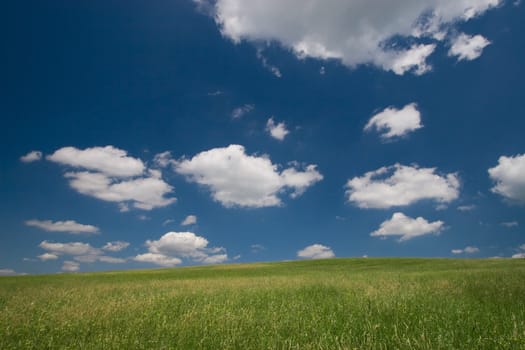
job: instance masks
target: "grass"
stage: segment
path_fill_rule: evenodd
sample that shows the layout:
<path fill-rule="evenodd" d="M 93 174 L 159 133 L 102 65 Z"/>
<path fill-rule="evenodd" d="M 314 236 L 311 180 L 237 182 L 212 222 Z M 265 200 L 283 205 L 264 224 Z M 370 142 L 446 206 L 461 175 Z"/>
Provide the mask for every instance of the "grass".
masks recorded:
<path fill-rule="evenodd" d="M 428 259 L 331 259 L 327 260 L 209 266 L 139 271 L 6 277 L 0 278 L 0 349 L 525 349 L 525 263 L 520 259 L 478 260 Z"/>

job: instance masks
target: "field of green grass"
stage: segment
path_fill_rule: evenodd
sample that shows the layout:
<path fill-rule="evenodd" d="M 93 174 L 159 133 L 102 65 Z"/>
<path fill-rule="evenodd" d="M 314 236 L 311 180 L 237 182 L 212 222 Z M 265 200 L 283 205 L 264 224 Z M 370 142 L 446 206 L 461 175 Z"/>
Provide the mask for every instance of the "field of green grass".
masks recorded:
<path fill-rule="evenodd" d="M 492 349 L 525 349 L 525 259 L 475 260 L 425 259 L 331 259 L 326 260 L 208 266 L 152 270 L 7 277 L 0 278 L 0 349 Z"/>

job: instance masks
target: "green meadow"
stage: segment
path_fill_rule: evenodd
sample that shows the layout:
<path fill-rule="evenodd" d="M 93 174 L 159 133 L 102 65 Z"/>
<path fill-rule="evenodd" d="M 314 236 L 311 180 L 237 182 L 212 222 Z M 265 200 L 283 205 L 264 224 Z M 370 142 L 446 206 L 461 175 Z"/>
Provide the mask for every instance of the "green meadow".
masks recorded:
<path fill-rule="evenodd" d="M 0 278 L 0 349 L 491 349 L 525 349 L 525 259 L 468 260 L 446 259 L 370 259 L 338 259 L 227 265 L 132 271 L 6 277 Z"/>

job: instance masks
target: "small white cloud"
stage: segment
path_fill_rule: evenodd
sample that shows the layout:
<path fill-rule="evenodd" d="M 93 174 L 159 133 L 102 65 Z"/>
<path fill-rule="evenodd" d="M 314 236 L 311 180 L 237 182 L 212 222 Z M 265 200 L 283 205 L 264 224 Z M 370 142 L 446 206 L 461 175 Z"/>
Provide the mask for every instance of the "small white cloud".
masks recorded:
<path fill-rule="evenodd" d="M 470 36 L 466 34 L 462 33 L 453 39 L 451 45 L 450 49 L 448 53 L 449 56 L 458 56 L 458 61 L 465 60 L 473 60 L 481 56 L 483 49 L 491 43 L 487 39 L 480 35 Z"/>
<path fill-rule="evenodd" d="M 127 248 L 130 244 L 129 242 L 121 241 L 115 241 L 111 242 L 107 242 L 101 249 L 108 251 L 114 252 L 118 252 Z"/>
<path fill-rule="evenodd" d="M 461 205 L 463 206 L 458 206 L 457 208 L 459 211 L 466 212 L 474 210 L 477 207 L 474 205 Z"/>
<path fill-rule="evenodd" d="M 335 255 L 331 248 L 320 244 L 314 244 L 309 246 L 308 246 L 301 250 L 297 251 L 297 256 L 301 258 L 314 259 L 324 259 L 331 258 L 335 257 Z"/>
<path fill-rule="evenodd" d="M 258 253 L 266 249 L 263 245 L 259 244 L 254 244 L 250 246 L 252 253 Z"/>
<path fill-rule="evenodd" d="M 430 65 L 427 64 L 426 59 L 432 54 L 436 48 L 435 44 L 422 44 L 418 45 L 414 45 L 408 49 L 404 50 L 384 52 L 382 55 L 378 55 L 378 60 L 383 61 L 382 64 L 383 69 L 392 71 L 398 75 L 403 75 L 407 72 L 412 72 L 417 75 L 421 75 L 428 72 L 432 69 Z"/>
<path fill-rule="evenodd" d="M 488 170 L 489 175 L 492 180 L 496 182 L 496 185 L 490 190 L 493 192 L 502 196 L 511 202 L 525 203 L 525 154 L 512 156 L 511 157 L 501 156 L 498 161 L 498 165 Z"/>
<path fill-rule="evenodd" d="M 161 168 L 164 168 L 171 164 L 173 160 L 171 153 L 172 152 L 166 151 L 165 152 L 159 153 L 154 156 L 154 160 L 153 161 L 155 165 Z"/>
<path fill-rule="evenodd" d="M 349 202 L 356 204 L 359 208 L 388 208 L 396 206 L 406 206 L 422 200 L 433 200 L 439 203 L 447 203 L 456 199 L 459 195 L 459 189 L 460 185 L 459 180 L 456 174 L 437 175 L 436 168 L 420 168 L 417 166 L 404 166 L 396 163 L 394 166 L 387 167 L 383 167 L 377 170 L 365 173 L 362 177 L 355 177 L 349 180 L 346 185 L 346 193 Z M 391 173 L 390 178 L 385 176 Z"/>
<path fill-rule="evenodd" d="M 94 147 L 81 150 L 74 147 L 65 147 L 56 151 L 51 155 L 47 156 L 48 160 L 76 168 L 82 168 L 102 173 L 109 176 L 126 177 L 141 175 L 145 171 L 145 166 L 141 160 L 127 156 L 127 152 L 112 146 L 106 146 L 104 147 Z"/>
<path fill-rule="evenodd" d="M 73 260 L 83 263 L 93 263 L 98 261 L 108 263 L 124 263 L 128 260 L 125 259 L 108 256 L 102 255 L 82 255 L 78 256 L 74 256 Z"/>
<path fill-rule="evenodd" d="M 153 253 L 146 253 L 142 254 L 139 254 L 132 259 L 139 262 L 145 262 L 167 267 L 172 267 L 178 265 L 182 263 L 182 259 L 167 256 L 163 254 Z"/>
<path fill-rule="evenodd" d="M 91 246 L 90 244 L 86 243 L 79 242 L 61 243 L 56 243 L 45 241 L 40 242 L 39 247 L 52 253 L 52 254 L 59 255 L 65 254 L 66 255 L 96 255 L 100 254 L 100 250 Z"/>
<path fill-rule="evenodd" d="M 182 227 L 183 226 L 193 225 L 197 223 L 197 216 L 193 215 L 188 215 L 181 223 Z"/>
<path fill-rule="evenodd" d="M 90 234 L 95 234 L 99 233 L 99 228 L 95 226 L 91 225 L 81 224 L 73 220 L 59 221 L 54 222 L 50 220 L 29 220 L 24 223 L 28 226 L 36 227 L 46 231 L 53 232 L 65 232 L 73 234 L 80 234 L 85 233 Z"/>
<path fill-rule="evenodd" d="M 281 122 L 276 124 L 273 118 L 274 117 L 270 117 L 267 122 L 266 127 L 266 131 L 274 138 L 280 141 L 284 140 L 284 139 L 289 132 L 286 128 L 285 122 Z"/>
<path fill-rule="evenodd" d="M 16 270 L 11 269 L 0 269 L 0 276 L 14 276 L 19 274 L 15 271 Z"/>
<path fill-rule="evenodd" d="M 187 176 L 187 180 L 206 186 L 211 190 L 213 199 L 228 207 L 238 206 L 243 207 L 265 207 L 281 205 L 281 200 L 278 195 L 288 189 L 292 190 L 295 197 L 304 192 L 306 188 L 314 184 L 323 178 L 314 165 L 308 165 L 304 171 L 298 170 L 296 166 L 288 168 L 281 172 L 278 171 L 278 166 L 273 164 L 267 156 L 251 156 L 246 154 L 243 145 L 231 145 L 224 148 L 217 148 L 197 154 L 191 159 L 183 159 L 175 164 L 175 172 Z"/>
<path fill-rule="evenodd" d="M 62 266 L 62 271 L 71 272 L 76 272 L 80 270 L 80 265 L 78 262 L 72 261 L 64 261 L 63 265 Z"/>
<path fill-rule="evenodd" d="M 512 258 L 524 259 L 525 257 L 525 253 L 519 253 L 512 255 Z"/>
<path fill-rule="evenodd" d="M 28 153 L 20 158 L 20 162 L 21 161 L 25 163 L 28 163 L 41 160 L 42 158 L 42 152 L 40 151 L 32 151 Z"/>
<path fill-rule="evenodd" d="M 462 249 L 455 249 L 451 250 L 452 254 L 458 255 L 459 254 L 474 254 L 480 252 L 479 248 L 472 246 L 468 246 Z"/>
<path fill-rule="evenodd" d="M 502 222 L 501 225 L 508 228 L 517 227 L 519 226 L 519 223 L 516 221 L 511 221 L 507 222 Z"/>
<path fill-rule="evenodd" d="M 325 75 L 326 71 L 325 67 L 323 66 L 322 65 L 319 72 L 321 75 Z"/>
<path fill-rule="evenodd" d="M 275 77 L 280 78 L 282 77 L 282 74 L 279 68 L 274 65 L 270 64 L 267 59 L 263 54 L 261 49 L 258 49 L 256 53 L 257 58 L 259 59 L 265 69 L 272 73 Z"/>
<path fill-rule="evenodd" d="M 175 220 L 173 219 L 166 219 L 162 224 L 162 226 L 165 226 L 175 222 Z"/>
<path fill-rule="evenodd" d="M 162 236 L 159 240 L 148 240 L 145 244 L 148 249 L 147 253 L 137 255 L 133 260 L 141 262 L 148 262 L 163 266 L 174 266 L 182 263 L 182 259 L 187 259 L 191 261 L 206 264 L 214 264 L 226 261 L 228 258 L 224 248 L 220 247 L 208 247 L 208 240 L 191 232 L 168 232 Z"/>
<path fill-rule="evenodd" d="M 100 256 L 99 258 L 98 256 L 98 261 L 108 263 L 123 263 L 127 262 L 127 259 L 111 257 L 109 256 Z"/>
<path fill-rule="evenodd" d="M 41 261 L 56 260 L 58 259 L 58 255 L 50 253 L 45 253 L 38 256 L 37 256 Z"/>
<path fill-rule="evenodd" d="M 239 119 L 243 117 L 245 115 L 253 110 L 254 110 L 255 106 L 252 104 L 246 104 L 235 108 L 231 113 L 231 118 L 234 119 Z"/>
<path fill-rule="evenodd" d="M 377 131 L 386 131 L 380 136 L 384 139 L 390 139 L 407 135 L 407 134 L 416 130 L 422 128 L 420 114 L 415 103 L 412 103 L 405 106 L 400 110 L 392 107 L 388 107 L 381 112 L 373 116 L 368 122 L 364 129 L 366 132 L 376 128 Z"/>
<path fill-rule="evenodd" d="M 369 236 L 376 237 L 381 237 L 398 236 L 400 241 L 405 241 L 417 237 L 430 234 L 438 234 L 443 228 L 444 222 L 442 221 L 429 222 L 425 219 L 421 217 L 414 219 L 407 216 L 400 212 L 398 212 L 393 214 L 391 219 L 383 222 L 377 230 L 372 232 Z"/>

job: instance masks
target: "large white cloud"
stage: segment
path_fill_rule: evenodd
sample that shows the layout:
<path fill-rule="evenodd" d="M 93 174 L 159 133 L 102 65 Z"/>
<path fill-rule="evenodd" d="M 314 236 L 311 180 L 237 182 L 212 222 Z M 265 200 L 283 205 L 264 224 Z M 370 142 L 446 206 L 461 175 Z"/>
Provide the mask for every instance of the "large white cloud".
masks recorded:
<path fill-rule="evenodd" d="M 148 249 L 147 253 L 137 255 L 133 260 L 141 262 L 148 262 L 163 266 L 174 266 L 182 263 L 184 258 L 196 263 L 211 264 L 221 263 L 229 259 L 223 247 L 208 247 L 209 242 L 206 238 L 197 235 L 191 232 L 168 232 L 162 236 L 157 240 L 147 240 L 145 244 Z"/>
<path fill-rule="evenodd" d="M 346 189 L 347 200 L 361 208 L 388 208 L 398 206 L 407 206 L 421 200 L 433 200 L 439 203 L 447 203 L 457 198 L 459 194 L 460 183 L 457 175 L 452 173 L 444 175 L 440 175 L 436 173 L 436 168 L 420 168 L 417 166 L 407 166 L 396 164 L 389 167 L 383 167 L 374 171 L 368 172 L 360 177 L 354 177 L 347 182 Z"/>
<path fill-rule="evenodd" d="M 191 159 L 185 159 L 175 163 L 174 168 L 177 173 L 187 176 L 188 180 L 208 187 L 212 193 L 212 197 L 226 207 L 238 206 L 245 207 L 260 207 L 277 206 L 282 204 L 278 194 L 289 188 L 292 192 L 293 197 L 303 193 L 306 189 L 324 178 L 316 169 L 316 165 L 309 165 L 303 170 L 297 170 L 297 164 L 280 172 L 277 165 L 272 164 L 271 160 L 266 156 L 247 155 L 243 146 L 237 145 L 231 145 L 224 148 L 217 148 L 197 154 Z"/>
<path fill-rule="evenodd" d="M 331 258 L 335 257 L 335 255 L 330 247 L 325 246 L 320 244 L 315 244 L 308 246 L 301 250 L 297 251 L 297 256 L 301 258 L 316 259 L 322 259 Z"/>
<path fill-rule="evenodd" d="M 214 18 L 222 34 L 237 43 L 243 40 L 254 42 L 276 41 L 285 47 L 290 49 L 299 57 L 311 57 L 321 59 L 337 59 L 351 67 L 362 64 L 370 64 L 400 74 L 410 71 L 420 75 L 430 69 L 426 61 L 427 57 L 434 52 L 436 45 L 445 38 L 448 31 L 458 22 L 465 21 L 482 14 L 489 9 L 500 4 L 502 0 L 359 0 L 342 1 L 338 0 L 253 0 L 216 0 L 214 7 Z M 407 42 L 403 45 L 393 39 L 402 38 Z M 193 0 L 202 6 L 205 0 Z"/>
<path fill-rule="evenodd" d="M 492 180 L 496 182 L 496 185 L 492 188 L 492 192 L 499 194 L 512 202 L 525 203 L 525 154 L 512 156 L 509 157 L 505 156 L 501 156 L 498 161 L 498 165 L 488 170 L 489 175 Z"/>
<path fill-rule="evenodd" d="M 439 233 L 443 228 L 444 223 L 441 221 L 429 222 L 425 219 L 421 217 L 411 218 L 400 212 L 398 212 L 393 214 L 392 218 L 383 222 L 378 229 L 372 232 L 369 236 L 376 237 L 385 237 L 395 236 L 399 237 L 399 241 L 404 241 L 421 236 L 434 233 Z"/>
<path fill-rule="evenodd" d="M 380 135 L 384 139 L 389 139 L 403 136 L 422 127 L 420 114 L 415 103 L 412 103 L 405 106 L 400 110 L 390 106 L 372 117 L 364 128 L 365 132 L 374 129 L 385 132 Z"/>
<path fill-rule="evenodd" d="M 491 43 L 487 39 L 480 35 L 470 36 L 461 32 L 452 42 L 449 52 L 449 56 L 457 56 L 459 60 L 473 60 L 481 56 L 483 49 Z"/>
<path fill-rule="evenodd" d="M 133 158 L 128 156 L 126 151 L 110 146 L 103 147 L 94 147 L 81 150 L 74 147 L 64 147 L 56 151 L 51 155 L 47 156 L 47 160 L 78 168 L 82 168 L 103 173 L 107 175 L 121 177 L 136 176 L 142 174 L 145 169 L 143 162 L 139 159 Z"/>
<path fill-rule="evenodd" d="M 141 160 L 127 156 L 127 152 L 112 146 L 94 147 L 81 150 L 74 147 L 65 147 L 58 150 L 53 154 L 47 157 L 48 160 L 71 167 L 83 169 L 85 171 L 71 171 L 65 173 L 65 177 L 69 179 L 70 186 L 78 192 L 101 200 L 118 203 L 122 211 L 130 210 L 128 204 L 132 204 L 136 208 L 146 210 L 169 205 L 175 202 L 176 198 L 166 196 L 173 191 L 173 187 L 162 180 L 161 170 L 147 169 Z M 156 157 L 154 161 L 158 166 L 162 159 Z M 169 153 L 165 154 L 169 158 Z"/>
<path fill-rule="evenodd" d="M 91 225 L 81 224 L 73 220 L 59 221 L 54 222 L 50 220 L 29 220 L 25 222 L 26 225 L 36 227 L 46 231 L 53 232 L 65 232 L 75 234 L 83 233 L 94 234 L 99 233 L 99 228 L 95 226 Z"/>

